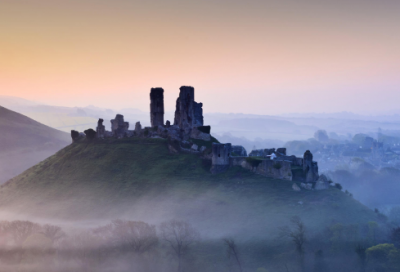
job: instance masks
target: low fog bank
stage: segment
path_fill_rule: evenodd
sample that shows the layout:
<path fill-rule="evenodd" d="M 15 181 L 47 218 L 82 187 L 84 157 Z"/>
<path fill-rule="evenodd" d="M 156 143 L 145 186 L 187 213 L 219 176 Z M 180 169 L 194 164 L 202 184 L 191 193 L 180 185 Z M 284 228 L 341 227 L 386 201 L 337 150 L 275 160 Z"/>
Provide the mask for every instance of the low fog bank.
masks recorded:
<path fill-rule="evenodd" d="M 85 226 L 79 222 L 58 221 L 49 223 L 24 220 L 16 220 L 0 221 L 0 271 L 28 271 L 32 272 L 59 271 L 139 271 L 143 272 L 158 271 L 173 272 L 194 271 L 225 271 L 229 272 L 244 271 L 248 272 L 283 271 L 303 272 L 308 271 L 321 272 L 332 271 L 399 271 L 398 261 L 400 257 L 400 222 L 389 221 L 383 214 L 378 221 L 371 221 L 361 225 L 342 222 L 334 222 L 313 232 L 308 224 L 299 217 L 289 217 L 282 215 L 283 225 L 277 225 L 274 232 L 267 231 L 253 239 L 240 239 L 235 236 L 227 235 L 211 238 L 207 235 L 210 230 L 196 224 L 192 224 L 187 221 L 172 219 L 153 224 L 132 218 L 100 222 L 92 226 Z M 251 229 L 248 234 L 252 236 Z"/>
<path fill-rule="evenodd" d="M 155 193 L 148 189 L 141 196 L 130 199 L 106 200 L 89 189 L 70 196 L 69 200 L 48 202 L 37 205 L 19 202 L 20 213 L 0 212 L 0 271 L 102 271 L 136 271 L 140 272 L 161 271 L 170 272 L 197 271 L 256 272 L 275 271 L 314 272 L 337 271 L 357 271 L 364 267 L 370 269 L 390 264 L 390 269 L 396 269 L 394 261 L 400 256 L 398 236 L 400 221 L 377 212 L 375 217 L 366 216 L 363 220 L 364 210 L 355 213 L 354 206 L 347 206 L 334 199 L 352 202 L 351 197 L 338 198 L 340 191 L 332 187 L 329 192 L 296 192 L 279 188 L 284 183 L 277 183 L 270 188 L 271 194 L 259 193 L 262 184 L 241 184 L 241 179 L 234 179 L 228 184 L 217 184 L 214 189 L 190 191 L 185 183 L 174 189 L 161 188 L 162 194 Z M 382 250 L 387 261 L 378 258 L 383 244 L 390 244 Z M 34 212 L 28 211 L 28 205 L 32 206 Z M 280 195 L 273 192 L 275 186 Z M 330 200 L 329 195 L 337 196 Z M 240 190 L 240 194 L 233 193 Z"/>

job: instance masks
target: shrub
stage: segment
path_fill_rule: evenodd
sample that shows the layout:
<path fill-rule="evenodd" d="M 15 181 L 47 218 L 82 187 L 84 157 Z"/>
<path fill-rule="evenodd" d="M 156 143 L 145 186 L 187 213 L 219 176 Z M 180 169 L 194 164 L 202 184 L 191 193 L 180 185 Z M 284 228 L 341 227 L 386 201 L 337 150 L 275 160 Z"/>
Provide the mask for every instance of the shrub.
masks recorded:
<path fill-rule="evenodd" d="M 343 187 L 342 186 L 340 183 L 336 183 L 335 186 L 337 189 L 342 190 Z"/>

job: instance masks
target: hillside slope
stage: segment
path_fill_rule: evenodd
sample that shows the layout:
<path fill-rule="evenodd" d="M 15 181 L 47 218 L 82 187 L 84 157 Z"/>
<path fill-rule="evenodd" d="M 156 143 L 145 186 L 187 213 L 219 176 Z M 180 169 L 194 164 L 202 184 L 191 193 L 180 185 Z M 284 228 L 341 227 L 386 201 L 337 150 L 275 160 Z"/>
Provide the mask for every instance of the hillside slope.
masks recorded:
<path fill-rule="evenodd" d="M 46 126 L 35 121 L 25 116 L 0 106 L 0 183 L 4 182 L 16 175 L 20 173 L 56 152 L 70 143 L 70 137 L 68 134 Z"/>
<path fill-rule="evenodd" d="M 106 220 L 120 218 L 130 218 L 155 223 L 173 218 L 185 219 L 215 235 L 243 233 L 248 236 L 275 231 L 278 226 L 286 223 L 291 216 L 298 215 L 312 228 L 318 228 L 336 222 L 343 222 L 347 224 L 362 224 L 377 220 L 377 215 L 357 201 L 335 188 L 324 191 L 304 191 L 298 192 L 291 190 L 292 182 L 268 179 L 241 168 L 231 168 L 226 174 L 210 175 L 210 162 L 192 154 L 169 154 L 167 141 L 162 139 L 146 139 L 130 138 L 122 140 L 83 141 L 69 145 L 54 155 L 3 185 L 0 190 L 0 208 L 5 211 L 51 219 L 86 220 Z"/>

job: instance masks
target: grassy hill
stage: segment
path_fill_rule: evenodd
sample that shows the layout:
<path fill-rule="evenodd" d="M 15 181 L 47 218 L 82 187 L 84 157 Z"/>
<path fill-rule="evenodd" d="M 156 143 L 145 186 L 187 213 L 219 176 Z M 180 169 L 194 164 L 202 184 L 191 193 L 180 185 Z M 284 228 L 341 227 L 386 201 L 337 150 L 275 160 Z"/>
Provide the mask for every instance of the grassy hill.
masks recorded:
<path fill-rule="evenodd" d="M 35 121 L 25 116 L 0 106 L 0 183 L 4 182 L 9 179 L 41 161 L 67 145 L 71 142 L 70 137 L 68 134 L 46 126 Z"/>
<path fill-rule="evenodd" d="M 292 191 L 292 182 L 270 179 L 257 175 L 240 167 L 232 168 L 226 173 L 217 175 L 210 175 L 210 161 L 204 160 L 193 154 L 169 154 L 167 140 L 130 138 L 121 140 L 98 140 L 91 142 L 85 140 L 70 145 L 0 187 L 0 208 L 5 211 L 45 218 L 76 220 L 107 220 L 119 218 L 129 218 L 154 223 L 175 218 L 188 220 L 212 236 L 231 235 L 245 235 L 249 238 L 257 236 L 261 233 L 274 233 L 278 226 L 286 224 L 291 216 L 299 215 L 310 228 L 320 229 L 335 222 L 342 222 L 348 224 L 365 224 L 369 221 L 377 221 L 377 215 L 354 199 L 335 188 L 323 191 Z"/>

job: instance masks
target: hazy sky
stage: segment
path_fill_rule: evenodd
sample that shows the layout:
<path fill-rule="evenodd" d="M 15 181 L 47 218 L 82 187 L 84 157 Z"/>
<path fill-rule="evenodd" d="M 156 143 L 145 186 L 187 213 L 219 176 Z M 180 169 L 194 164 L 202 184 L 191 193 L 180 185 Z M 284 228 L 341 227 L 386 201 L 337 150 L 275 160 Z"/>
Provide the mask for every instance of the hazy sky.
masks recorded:
<path fill-rule="evenodd" d="M 238 112 L 264 114 L 274 114 L 287 112 L 382 111 L 400 108 L 400 0 L 328 1 L 306 1 L 228 0 L 224 1 L 208 0 L 195 1 L 75 0 L 0 0 L 0 93 L 64 106 L 86 106 L 90 104 L 103 107 L 116 108 L 133 107 L 148 111 L 150 87 L 164 87 L 166 110 L 172 110 L 181 85 L 193 85 L 196 90 L 196 101 L 203 102 L 206 112 Z"/>

